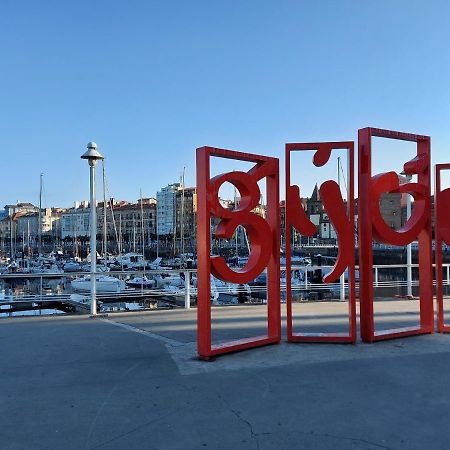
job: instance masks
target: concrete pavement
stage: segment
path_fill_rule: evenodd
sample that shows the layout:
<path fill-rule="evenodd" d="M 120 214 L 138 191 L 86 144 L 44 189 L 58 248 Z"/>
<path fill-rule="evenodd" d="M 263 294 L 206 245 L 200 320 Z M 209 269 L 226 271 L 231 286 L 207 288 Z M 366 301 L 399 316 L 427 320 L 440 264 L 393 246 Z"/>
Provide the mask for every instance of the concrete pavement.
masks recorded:
<path fill-rule="evenodd" d="M 0 440 L 2 449 L 203 449 L 337 449 L 442 449 L 450 447 L 450 386 L 448 372 L 450 365 L 450 336 L 437 334 L 365 345 L 283 344 L 224 356 L 208 363 L 195 359 L 195 309 L 109 315 L 108 319 L 89 319 L 84 316 L 14 318 L 0 320 Z M 213 312 L 218 340 L 258 334 L 264 326 L 264 307 L 215 308 Z M 304 323 L 319 330 L 327 321 L 334 326 L 342 326 L 346 319 L 338 305 L 329 303 L 303 313 L 310 318 Z M 408 302 L 395 306 L 396 314 L 385 311 L 385 319 L 397 323 L 411 320 L 415 304 Z"/>

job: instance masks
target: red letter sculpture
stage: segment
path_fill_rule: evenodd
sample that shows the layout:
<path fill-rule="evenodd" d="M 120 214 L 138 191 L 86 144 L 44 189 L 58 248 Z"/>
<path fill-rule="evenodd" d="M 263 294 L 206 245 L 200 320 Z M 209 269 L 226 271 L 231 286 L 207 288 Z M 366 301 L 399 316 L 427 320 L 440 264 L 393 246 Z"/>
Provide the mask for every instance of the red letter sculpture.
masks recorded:
<path fill-rule="evenodd" d="M 279 266 L 279 178 L 278 159 L 209 147 L 197 148 L 197 192 L 198 196 L 197 221 L 198 267 L 198 298 L 197 303 L 198 325 L 198 352 L 201 358 L 207 359 L 215 355 L 279 342 L 281 335 L 280 313 Z M 211 286 L 210 275 L 227 282 L 236 283 L 246 283 L 254 279 L 267 268 L 268 314 L 268 335 L 213 345 L 211 341 L 211 305 L 210 296 Z M 232 270 L 222 256 L 210 256 L 211 242 L 210 220 L 213 216 L 221 219 L 216 232 L 216 239 L 230 239 L 239 225 L 245 228 L 251 245 L 251 250 L 248 262 L 242 269 Z M 255 166 L 248 172 L 230 172 L 210 179 L 210 157 L 218 157 L 243 161 L 254 162 Z M 241 199 L 238 208 L 230 211 L 221 205 L 219 199 L 219 189 L 224 182 L 230 182 L 240 191 Z M 267 218 L 263 219 L 252 211 L 260 202 L 260 190 L 257 182 L 266 179 L 267 193 Z"/>
<path fill-rule="evenodd" d="M 430 180 L 430 137 L 373 128 L 359 129 L 359 190 L 358 194 L 359 224 L 360 282 L 361 337 L 364 343 L 404 336 L 431 333 L 434 327 L 433 308 L 432 266 Z M 375 331 L 373 305 L 373 256 L 372 247 L 373 239 L 381 243 L 399 246 L 404 246 L 418 239 L 419 243 L 420 319 L 420 326 L 386 330 Z M 417 156 L 412 160 L 404 164 L 404 172 L 409 175 L 417 175 L 419 182 L 400 185 L 399 178 L 395 172 L 389 172 L 372 176 L 371 167 L 371 151 L 372 137 L 376 137 L 417 142 Z M 384 221 L 380 211 L 379 203 L 381 195 L 389 192 L 408 193 L 414 197 L 414 206 L 412 215 L 404 226 L 399 230 L 393 230 Z"/>
<path fill-rule="evenodd" d="M 356 309 L 355 286 L 354 203 L 354 142 L 324 142 L 322 143 L 304 143 L 286 144 L 286 263 L 287 311 L 287 332 L 289 341 L 304 342 L 349 342 L 354 343 L 356 339 Z M 323 283 L 336 283 L 348 268 L 349 307 L 348 318 L 348 333 L 293 333 L 293 326 L 291 266 L 291 226 L 304 236 L 314 236 L 317 232 L 316 225 L 308 218 L 301 204 L 300 190 L 298 186 L 291 184 L 291 152 L 298 151 L 314 151 L 313 164 L 317 167 L 325 166 L 329 161 L 333 149 L 346 149 L 348 160 L 348 201 L 346 205 L 341 194 L 340 186 L 334 180 L 328 180 L 321 185 L 319 191 L 328 217 L 336 232 L 339 245 L 337 260 L 331 271 L 323 279 Z"/>
<path fill-rule="evenodd" d="M 436 291 L 437 295 L 438 313 L 438 328 L 439 332 L 450 332 L 450 326 L 445 325 L 444 303 L 443 296 L 443 269 L 442 244 L 450 245 L 450 187 L 441 191 L 441 173 L 446 170 L 450 170 L 450 164 L 438 164 L 436 167 L 435 204 L 435 240 L 436 246 L 435 250 L 436 260 L 436 277 L 437 287 Z M 450 268 L 447 266 L 447 279 L 449 279 Z"/>

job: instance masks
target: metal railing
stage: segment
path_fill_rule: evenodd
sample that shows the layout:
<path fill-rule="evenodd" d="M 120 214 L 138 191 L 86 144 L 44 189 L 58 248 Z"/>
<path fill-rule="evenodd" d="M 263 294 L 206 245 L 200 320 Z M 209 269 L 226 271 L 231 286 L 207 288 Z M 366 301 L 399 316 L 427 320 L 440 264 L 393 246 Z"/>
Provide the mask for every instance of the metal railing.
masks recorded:
<path fill-rule="evenodd" d="M 196 286 L 197 269 L 163 269 L 159 270 L 137 270 L 102 272 L 97 272 L 95 276 L 114 276 L 126 282 L 135 277 L 141 277 L 142 285 L 116 292 L 104 293 L 99 290 L 98 299 L 102 302 L 138 302 L 144 298 L 149 303 L 155 302 L 188 309 L 195 303 L 197 291 Z M 89 297 L 89 291 L 78 292 L 68 287 L 71 280 L 90 275 L 89 271 L 57 274 L 53 273 L 7 274 L 0 274 L 0 284 L 3 284 L 3 289 L 0 293 L 0 314 L 9 312 L 1 306 L 15 303 L 69 302 L 71 294 L 76 293 L 82 296 Z M 348 293 L 348 280 L 343 275 L 337 283 L 329 284 L 314 281 L 313 273 L 321 269 L 325 275 L 333 267 L 329 265 L 315 266 L 303 265 L 291 267 L 291 288 L 294 296 L 301 300 L 309 300 L 317 298 L 326 293 L 328 298 L 345 300 Z M 403 264 L 373 265 L 373 289 L 389 289 L 399 291 L 409 286 L 416 287 L 420 284 L 418 279 L 405 279 L 404 273 L 409 265 Z M 214 292 L 218 297 L 222 296 L 244 298 L 251 302 L 260 303 L 265 301 L 266 286 L 264 282 L 259 284 L 241 285 L 220 285 L 214 288 Z M 443 264 L 443 286 L 450 286 L 450 264 Z M 281 267 L 282 277 L 280 282 L 281 298 L 285 301 L 286 281 L 286 269 Z M 155 285 L 151 287 L 145 286 L 145 277 L 155 281 Z M 417 270 L 419 264 L 411 264 L 413 274 Z M 357 293 L 359 288 L 358 275 L 356 279 Z M 167 277 L 176 283 L 164 282 Z M 53 286 L 49 285 L 49 280 L 55 280 Z M 170 284 L 170 288 L 164 287 Z"/>

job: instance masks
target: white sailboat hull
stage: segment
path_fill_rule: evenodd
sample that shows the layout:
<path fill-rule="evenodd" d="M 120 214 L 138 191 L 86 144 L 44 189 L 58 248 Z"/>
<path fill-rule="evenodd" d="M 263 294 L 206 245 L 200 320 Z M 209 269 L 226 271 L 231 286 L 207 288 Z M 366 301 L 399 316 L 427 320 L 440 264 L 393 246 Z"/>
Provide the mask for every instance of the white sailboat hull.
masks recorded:
<path fill-rule="evenodd" d="M 125 290 L 125 282 L 116 278 L 112 277 L 101 277 L 97 277 L 96 287 L 97 293 L 114 293 L 121 292 Z M 85 277 L 76 279 L 71 282 L 72 288 L 77 291 L 91 291 L 91 282 L 90 277 Z"/>

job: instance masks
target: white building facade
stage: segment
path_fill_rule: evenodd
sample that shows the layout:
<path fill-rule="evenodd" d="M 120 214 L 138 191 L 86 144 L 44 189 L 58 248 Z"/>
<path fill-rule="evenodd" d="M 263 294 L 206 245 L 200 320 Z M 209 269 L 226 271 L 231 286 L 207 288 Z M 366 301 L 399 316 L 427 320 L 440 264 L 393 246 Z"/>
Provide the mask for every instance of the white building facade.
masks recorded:
<path fill-rule="evenodd" d="M 180 184 L 178 183 L 168 185 L 157 192 L 157 224 L 156 231 L 158 235 L 173 235 L 176 228 L 176 199 L 177 193 L 180 189 Z"/>
<path fill-rule="evenodd" d="M 323 216 L 322 220 L 320 222 L 320 238 L 324 239 L 328 239 L 337 240 L 337 234 L 335 229 L 333 225 L 329 219 L 328 215 L 324 213 Z"/>
<path fill-rule="evenodd" d="M 62 214 L 61 219 L 61 239 L 68 237 L 72 238 L 76 237 L 85 236 L 89 236 L 90 230 L 89 226 L 90 224 L 90 208 L 74 208 Z"/>

